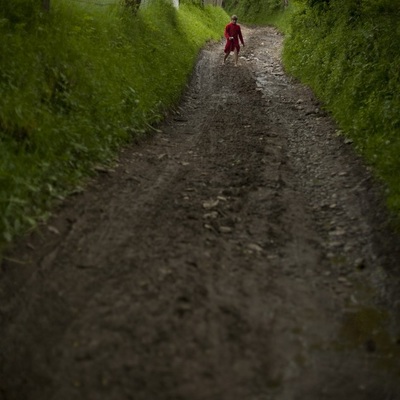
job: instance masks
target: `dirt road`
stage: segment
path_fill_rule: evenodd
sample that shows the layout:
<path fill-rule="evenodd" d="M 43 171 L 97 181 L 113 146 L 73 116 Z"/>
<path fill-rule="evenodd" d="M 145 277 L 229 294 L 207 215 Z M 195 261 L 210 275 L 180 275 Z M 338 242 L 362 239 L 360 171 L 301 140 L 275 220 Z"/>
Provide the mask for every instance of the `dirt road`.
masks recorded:
<path fill-rule="evenodd" d="M 49 224 L 21 242 L 2 264 L 0 284 L 0 398 L 4 400 L 298 400 L 400 400 L 400 353 L 398 239 L 387 229 L 378 187 L 353 151 L 351 143 L 337 133 L 337 128 L 310 91 L 285 75 L 279 60 L 283 38 L 270 28 L 244 29 L 246 43 L 238 69 L 231 62 L 221 66 L 223 43 L 209 45 L 201 54 L 191 84 L 178 111 L 169 117 L 152 137 L 125 149 L 114 169 L 99 171 L 99 177 L 81 192 L 65 201 Z"/>

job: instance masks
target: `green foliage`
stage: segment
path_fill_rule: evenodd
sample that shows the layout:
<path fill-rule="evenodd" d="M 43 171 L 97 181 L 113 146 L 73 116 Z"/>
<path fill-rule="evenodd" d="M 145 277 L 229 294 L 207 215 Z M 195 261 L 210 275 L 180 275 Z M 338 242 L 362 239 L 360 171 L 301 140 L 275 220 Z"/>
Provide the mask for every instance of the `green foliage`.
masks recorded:
<path fill-rule="evenodd" d="M 400 71 L 398 67 L 400 63 L 400 30 L 399 26 L 400 8 L 396 2 L 389 0 L 332 0 L 328 1 L 315 1 L 303 7 L 293 18 L 291 33 L 286 39 L 284 53 L 284 62 L 290 72 L 312 87 L 315 92 L 325 103 L 346 134 L 353 139 L 357 148 L 373 167 L 377 174 L 387 185 L 389 206 L 400 219 L 400 120 Z"/>
<path fill-rule="evenodd" d="M 269 22 L 270 18 L 277 13 L 282 9 L 282 0 L 225 0 L 224 7 L 228 13 L 238 15 L 240 21 L 247 23 L 257 24 Z"/>
<path fill-rule="evenodd" d="M 134 136 L 144 134 L 151 124 L 162 119 L 166 111 L 178 101 L 194 64 L 199 48 L 209 39 L 218 39 L 222 34 L 227 16 L 222 9 L 209 7 L 200 8 L 192 5 L 182 5 L 178 11 L 162 1 L 156 1 L 135 14 L 121 4 L 103 7 L 64 0 L 52 0 L 50 13 L 41 13 L 37 0 L 15 0 L 10 8 L 4 0 L 0 0 L 0 36 L 6 39 L 0 41 L 0 190 L 0 244 L 22 233 L 41 219 L 45 218 L 55 199 L 66 194 L 91 173 L 94 164 L 110 162 L 117 149 Z M 37 13 L 32 17 L 32 9 Z"/>
<path fill-rule="evenodd" d="M 225 0 L 224 6 L 228 13 L 239 15 L 239 20 L 245 23 L 252 24 L 272 25 L 278 28 L 281 32 L 286 33 L 290 32 L 291 27 L 290 23 L 292 15 L 299 9 L 299 1 L 289 1 L 287 6 L 285 6 L 285 1 L 281 0 Z"/>
<path fill-rule="evenodd" d="M 0 10 L 1 22 L 8 22 L 10 27 L 18 29 L 24 28 L 28 27 L 31 28 L 37 23 L 41 16 L 41 2 L 37 0 L 15 0 L 11 1 L 7 0 L 0 0 Z"/>
<path fill-rule="evenodd" d="M 203 0 L 180 0 L 180 5 L 194 5 L 198 7 L 203 7 Z"/>
<path fill-rule="evenodd" d="M 307 0 L 307 4 L 311 7 L 325 7 L 323 6 L 328 5 L 330 0 Z"/>
<path fill-rule="evenodd" d="M 291 24 L 293 16 L 301 9 L 301 4 L 297 1 L 290 1 L 288 7 L 285 8 L 266 16 L 265 20 L 262 23 L 274 26 L 281 32 L 287 35 L 289 35 L 292 27 Z"/>

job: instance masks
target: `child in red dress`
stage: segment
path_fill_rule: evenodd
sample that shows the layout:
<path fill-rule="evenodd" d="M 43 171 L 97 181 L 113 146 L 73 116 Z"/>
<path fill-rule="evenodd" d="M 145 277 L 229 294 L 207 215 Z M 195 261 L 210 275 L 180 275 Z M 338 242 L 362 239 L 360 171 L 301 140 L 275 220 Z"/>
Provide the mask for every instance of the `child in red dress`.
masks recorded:
<path fill-rule="evenodd" d="M 240 49 L 239 39 L 243 46 L 245 46 L 242 35 L 240 26 L 237 23 L 237 16 L 234 14 L 231 18 L 231 22 L 225 28 L 224 35 L 227 39 L 224 51 L 225 52 L 224 61 L 225 64 L 227 58 L 232 50 L 234 53 L 234 62 L 236 67 L 238 64 L 238 56 Z"/>

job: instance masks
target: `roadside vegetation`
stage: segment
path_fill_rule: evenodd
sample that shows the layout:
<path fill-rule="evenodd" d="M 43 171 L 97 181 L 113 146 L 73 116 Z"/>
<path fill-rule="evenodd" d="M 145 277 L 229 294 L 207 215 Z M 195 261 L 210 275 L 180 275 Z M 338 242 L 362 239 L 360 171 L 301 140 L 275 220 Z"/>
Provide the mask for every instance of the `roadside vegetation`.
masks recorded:
<path fill-rule="evenodd" d="M 220 38 L 228 17 L 220 7 L 204 7 L 185 1 L 178 10 L 160 0 L 138 10 L 124 2 L 103 6 L 67 0 L 52 0 L 50 12 L 44 12 L 38 0 L 0 0 L 0 132 L 0 248 L 41 220 L 46 219 L 54 201 L 77 189 L 84 179 L 92 174 L 95 166 L 110 163 L 119 147 L 151 130 L 151 125 L 162 119 L 166 112 L 178 102 L 191 72 L 199 50 L 207 40 Z"/>
<path fill-rule="evenodd" d="M 300 7 L 296 2 L 281 0 L 224 0 L 224 7 L 230 15 L 234 14 L 238 15 L 240 23 L 244 23 L 248 25 L 272 25 L 278 28 L 282 32 L 287 33 L 290 29 L 291 16 Z"/>
<path fill-rule="evenodd" d="M 331 112 L 340 129 L 338 133 L 345 135 L 372 168 L 375 174 L 385 185 L 388 205 L 393 217 L 394 224 L 400 229 L 400 54 L 400 5 L 398 1 L 388 0 L 296 0 L 287 2 L 279 0 L 227 0 L 226 6 L 229 13 L 238 13 L 244 22 L 273 24 L 286 34 L 283 59 L 286 70 L 312 88 L 315 93 L 323 102 L 327 110 Z"/>
<path fill-rule="evenodd" d="M 178 10 L 160 0 L 138 10 L 135 1 L 86 1 L 52 0 L 50 12 L 44 12 L 38 0 L 0 0 L 0 191 L 0 247 L 47 217 L 54 201 L 77 189 L 84 179 L 93 174 L 94 166 L 110 163 L 120 146 L 150 131 L 153 124 L 162 119 L 166 112 L 178 102 L 200 49 L 208 39 L 219 39 L 229 16 L 220 7 L 202 6 L 200 0 L 183 0 Z M 224 7 L 229 14 L 238 14 L 240 22 L 251 24 L 273 24 L 286 35 L 283 57 L 286 70 L 311 87 L 337 121 L 341 133 L 349 139 L 386 186 L 389 209 L 400 228 L 400 101 L 400 5 L 395 0 L 225 0 Z"/>

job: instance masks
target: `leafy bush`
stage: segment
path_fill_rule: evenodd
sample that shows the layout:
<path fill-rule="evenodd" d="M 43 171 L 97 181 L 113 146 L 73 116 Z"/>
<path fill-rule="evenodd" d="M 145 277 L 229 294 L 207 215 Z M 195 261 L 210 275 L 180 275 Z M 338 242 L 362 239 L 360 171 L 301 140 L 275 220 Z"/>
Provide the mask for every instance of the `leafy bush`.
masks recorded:
<path fill-rule="evenodd" d="M 208 39 L 221 37 L 227 16 L 222 9 L 209 7 L 201 8 L 188 4 L 177 10 L 162 1 L 153 2 L 135 15 L 128 8 L 121 5 L 102 7 L 64 0 L 52 0 L 50 13 L 42 13 L 37 0 L 14 0 L 11 8 L 5 0 L 0 0 L 0 36 L 6 39 L 0 41 L 0 149 L 0 244 L 9 241 L 46 216 L 56 198 L 63 196 L 91 173 L 94 164 L 109 162 L 119 147 L 134 136 L 143 135 L 151 124 L 162 119 L 165 112 L 178 101 L 194 64 L 199 49 Z"/>

